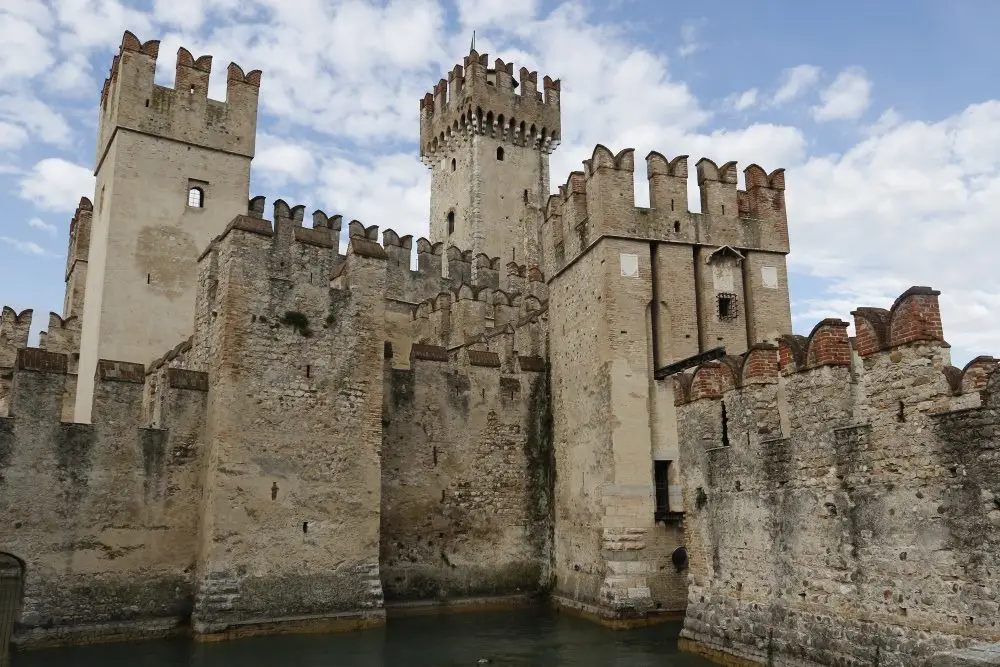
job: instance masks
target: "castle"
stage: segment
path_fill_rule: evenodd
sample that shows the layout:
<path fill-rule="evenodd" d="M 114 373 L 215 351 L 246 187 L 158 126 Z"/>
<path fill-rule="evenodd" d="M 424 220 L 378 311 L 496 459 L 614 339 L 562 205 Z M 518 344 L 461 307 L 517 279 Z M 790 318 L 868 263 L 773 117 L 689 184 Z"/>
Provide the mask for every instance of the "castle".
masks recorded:
<path fill-rule="evenodd" d="M 566 610 L 617 628 L 685 615 L 683 638 L 691 650 L 752 662 L 851 664 L 857 658 L 901 665 L 976 641 L 997 641 L 1000 501 L 996 359 L 979 357 L 962 370 L 951 367 L 934 290 L 912 287 L 890 309 L 858 308 L 852 339 L 844 321 L 823 320 L 808 337 L 792 335 L 785 257 L 789 250 L 783 171 L 745 168 L 745 190 L 738 189 L 736 163 L 696 162 L 702 212 L 688 212 L 688 156 L 646 155 L 650 207 L 634 206 L 634 151 L 597 148 L 550 196 L 548 156 L 560 143 L 560 82 L 503 62 L 473 51 L 420 101 L 420 155 L 432 172 L 429 239 L 414 239 L 317 210 L 305 227 L 305 208 L 277 200 L 267 220 L 264 199 L 248 197 L 261 73 L 230 64 L 225 102 L 206 97 L 212 59 L 179 49 L 173 89 L 153 83 L 159 45 L 126 32 L 101 94 L 94 198 L 82 198 L 71 223 L 63 314 L 52 314 L 36 348 L 27 347 L 32 314 L 4 308 L 0 322 L 0 556 L 0 585 L 19 592 L 0 614 L 17 620 L 13 641 L 25 647 L 190 633 L 204 640 L 260 633 L 360 628 L 384 623 L 387 612 L 409 606 L 517 604 L 543 596 Z"/>

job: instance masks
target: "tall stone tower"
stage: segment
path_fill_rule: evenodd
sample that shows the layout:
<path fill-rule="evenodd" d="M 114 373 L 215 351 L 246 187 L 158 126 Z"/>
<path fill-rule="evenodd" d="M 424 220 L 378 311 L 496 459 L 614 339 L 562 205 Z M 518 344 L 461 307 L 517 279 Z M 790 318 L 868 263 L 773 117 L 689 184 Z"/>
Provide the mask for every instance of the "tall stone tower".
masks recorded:
<path fill-rule="evenodd" d="M 549 193 L 548 155 L 560 142 L 560 81 L 544 77 L 542 93 L 538 89 L 537 73 L 521 67 L 518 82 L 513 77 L 513 64 L 496 59 L 493 69 L 488 67 L 488 56 L 472 50 L 462 64 L 457 66 L 421 100 L 421 158 L 432 170 L 430 225 L 431 241 L 531 266 L 540 263 L 539 238 L 544 205 Z"/>
<path fill-rule="evenodd" d="M 190 335 L 193 324 L 197 257 L 237 214 L 246 213 L 251 161 L 254 153 L 260 70 L 245 74 L 237 64 L 229 64 L 226 102 L 207 99 L 212 56 L 195 58 L 183 47 L 177 52 L 175 85 L 172 89 L 154 84 L 159 41 L 142 42 L 126 31 L 101 95 L 101 111 L 95 169 L 96 185 L 84 307 L 75 420 L 89 423 L 97 359 L 103 358 L 146 364 Z"/>

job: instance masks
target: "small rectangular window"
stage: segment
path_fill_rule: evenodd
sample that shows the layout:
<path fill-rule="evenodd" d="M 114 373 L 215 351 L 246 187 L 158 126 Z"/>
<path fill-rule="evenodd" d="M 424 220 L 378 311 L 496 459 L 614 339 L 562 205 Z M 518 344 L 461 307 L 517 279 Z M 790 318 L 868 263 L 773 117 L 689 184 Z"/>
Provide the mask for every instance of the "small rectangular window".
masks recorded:
<path fill-rule="evenodd" d="M 717 306 L 719 319 L 730 320 L 737 318 L 737 298 L 735 294 L 729 293 L 719 293 L 717 296 Z"/>

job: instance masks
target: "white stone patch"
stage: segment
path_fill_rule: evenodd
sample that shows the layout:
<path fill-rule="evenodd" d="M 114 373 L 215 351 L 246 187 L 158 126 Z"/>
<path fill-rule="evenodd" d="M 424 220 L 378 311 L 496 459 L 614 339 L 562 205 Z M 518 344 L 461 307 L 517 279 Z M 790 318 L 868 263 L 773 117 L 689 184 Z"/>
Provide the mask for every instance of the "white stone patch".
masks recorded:
<path fill-rule="evenodd" d="M 651 597 L 650 587 L 629 587 L 628 590 L 628 597 L 632 599 L 636 599 L 647 598 Z"/>
<path fill-rule="evenodd" d="M 777 268 L 773 266 L 762 266 L 761 269 L 762 282 L 764 287 L 770 289 L 778 289 L 778 277 Z"/>
<path fill-rule="evenodd" d="M 733 274 L 731 265 L 716 264 L 713 267 L 713 284 L 716 292 L 735 292 Z"/>
<path fill-rule="evenodd" d="M 625 277 L 630 277 L 634 278 L 639 276 L 638 265 L 638 256 L 634 254 L 628 254 L 622 253 L 620 256 L 621 275 Z"/>

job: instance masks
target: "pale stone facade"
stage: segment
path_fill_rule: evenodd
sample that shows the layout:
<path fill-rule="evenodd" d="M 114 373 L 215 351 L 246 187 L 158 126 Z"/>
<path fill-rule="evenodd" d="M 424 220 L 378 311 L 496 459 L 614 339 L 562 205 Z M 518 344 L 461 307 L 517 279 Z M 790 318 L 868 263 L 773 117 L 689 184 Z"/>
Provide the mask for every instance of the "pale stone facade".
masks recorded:
<path fill-rule="evenodd" d="M 851 652 L 910 650 L 915 655 L 996 637 L 996 564 L 991 559 L 998 476 L 990 450 L 995 424 L 988 377 L 997 363 L 984 357 L 963 372 L 949 367 L 933 293 L 909 292 L 891 312 L 860 308 L 857 341 L 848 341 L 844 324 L 824 321 L 808 339 L 791 336 L 783 171 L 750 166 L 739 191 L 735 163 L 696 162 L 701 212 L 687 210 L 688 156 L 646 155 L 650 207 L 634 206 L 634 151 L 596 147 L 590 159 L 550 196 L 547 154 L 560 142 L 559 82 L 522 69 L 515 88 L 512 65 L 473 52 L 421 101 L 421 158 L 432 168 L 430 239 L 417 239 L 317 211 L 305 227 L 305 208 L 277 200 L 268 221 L 263 197 L 247 198 L 260 74 L 230 64 L 226 104 L 205 97 L 210 58 L 179 52 L 174 89 L 152 83 L 158 44 L 126 34 L 102 95 L 96 202 L 83 198 L 71 225 L 63 314 L 51 314 L 37 349 L 27 346 L 32 313 L 4 308 L 0 322 L 0 515 L 0 554 L 24 566 L 25 595 L 15 640 L 25 646 L 188 633 L 203 638 L 364 627 L 385 622 L 388 607 L 519 604 L 538 596 L 615 628 L 687 615 L 685 635 L 701 649 L 752 660 L 844 662 Z M 924 558 L 935 581 L 919 584 L 911 556 Z M 925 498 L 911 508 L 902 495 L 919 486 Z"/>
<path fill-rule="evenodd" d="M 102 93 L 95 169 L 96 183 L 92 232 L 90 238 L 80 351 L 80 375 L 74 420 L 88 423 L 95 368 L 99 359 L 113 359 L 143 364 L 189 334 L 195 295 L 195 261 L 199 253 L 238 213 L 245 212 L 255 140 L 259 70 L 244 76 L 238 65 L 230 64 L 225 103 L 207 97 L 212 58 L 206 55 L 195 60 L 183 46 L 177 53 L 175 87 L 166 88 L 153 83 L 160 42 L 153 40 L 144 44 L 127 32 Z M 199 199 L 188 197 L 193 190 Z"/>

